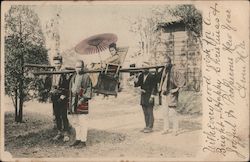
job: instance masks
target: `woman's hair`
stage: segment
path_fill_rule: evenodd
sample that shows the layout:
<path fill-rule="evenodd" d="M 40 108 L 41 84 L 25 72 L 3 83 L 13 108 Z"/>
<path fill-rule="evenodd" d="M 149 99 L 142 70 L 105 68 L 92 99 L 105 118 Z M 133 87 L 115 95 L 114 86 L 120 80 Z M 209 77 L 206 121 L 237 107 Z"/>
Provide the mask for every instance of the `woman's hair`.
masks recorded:
<path fill-rule="evenodd" d="M 109 50 L 111 48 L 115 48 L 115 50 L 117 50 L 116 43 L 111 43 L 109 46 Z"/>

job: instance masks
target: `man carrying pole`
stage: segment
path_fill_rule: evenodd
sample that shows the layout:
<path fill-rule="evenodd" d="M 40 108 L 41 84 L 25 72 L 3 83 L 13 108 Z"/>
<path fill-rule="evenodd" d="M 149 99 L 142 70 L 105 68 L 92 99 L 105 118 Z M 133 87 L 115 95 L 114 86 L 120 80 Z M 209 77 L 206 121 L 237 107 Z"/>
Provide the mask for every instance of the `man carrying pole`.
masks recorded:
<path fill-rule="evenodd" d="M 69 146 L 73 147 L 85 147 L 86 145 L 87 138 L 88 124 L 88 101 L 91 99 L 92 95 L 92 84 L 89 75 L 86 73 L 84 73 L 84 62 L 79 60 L 76 64 L 75 67 L 76 72 L 72 77 L 70 83 L 70 91 L 69 118 L 70 122 L 75 129 L 76 134 L 75 141 L 74 143 Z"/>
<path fill-rule="evenodd" d="M 140 105 L 141 105 L 143 110 L 145 122 L 145 128 L 140 132 L 149 133 L 153 132 L 154 118 L 153 112 L 154 102 L 153 91 L 160 75 L 158 75 L 162 73 L 153 74 L 149 72 L 149 69 L 144 69 L 144 71 L 137 77 L 139 78 L 134 78 L 134 86 L 136 87 L 140 87 L 141 95 Z M 144 67 L 149 65 L 149 63 L 145 62 L 143 64 Z M 158 72 L 158 69 L 157 70 Z"/>
<path fill-rule="evenodd" d="M 178 114 L 177 110 L 178 106 L 178 102 L 179 92 L 180 88 L 184 86 L 185 82 L 185 75 L 183 74 L 177 73 L 179 72 L 171 62 L 171 59 L 168 55 L 166 58 L 166 64 L 162 74 L 162 77 L 160 85 L 160 90 L 165 97 L 163 99 L 163 118 L 164 122 L 163 126 L 163 130 L 162 134 L 166 134 L 170 132 L 170 126 L 169 122 L 172 121 L 173 123 L 173 133 L 178 136 L 179 125 Z"/>
<path fill-rule="evenodd" d="M 68 92 L 69 83 L 67 79 L 65 74 L 56 74 L 58 75 L 53 75 L 52 80 L 52 87 L 50 92 L 51 94 L 51 98 L 53 105 L 53 113 L 55 116 L 56 123 L 56 127 L 58 131 L 57 135 L 52 139 L 55 141 L 56 141 L 62 138 L 63 138 L 64 143 L 65 142 L 69 141 L 69 124 L 67 116 Z M 58 56 L 53 57 L 53 59 L 56 69 L 56 71 L 61 71 L 62 69 L 62 58 L 59 54 Z"/>

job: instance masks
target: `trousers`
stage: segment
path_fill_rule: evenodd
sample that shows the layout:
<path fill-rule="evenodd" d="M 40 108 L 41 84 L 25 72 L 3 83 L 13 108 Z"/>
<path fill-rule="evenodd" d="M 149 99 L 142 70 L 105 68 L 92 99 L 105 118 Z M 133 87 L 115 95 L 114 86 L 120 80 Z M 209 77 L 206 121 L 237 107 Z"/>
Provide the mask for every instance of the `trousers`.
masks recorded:
<path fill-rule="evenodd" d="M 154 122 L 153 107 L 152 105 L 148 106 L 142 105 L 143 113 L 144 113 L 145 123 L 147 128 L 153 128 Z"/>
<path fill-rule="evenodd" d="M 176 131 L 179 129 L 179 123 L 178 114 L 176 110 L 176 106 L 169 106 L 169 96 L 167 95 L 165 99 L 164 99 L 162 103 L 163 109 L 162 107 L 163 123 L 163 131 L 166 131 L 170 129 L 170 122 L 174 123 L 173 124 L 173 130 Z"/>
<path fill-rule="evenodd" d="M 53 101 L 53 110 L 55 117 L 57 129 L 60 131 L 67 131 L 68 133 L 69 129 L 69 123 L 67 115 L 67 103 L 65 102 Z"/>
<path fill-rule="evenodd" d="M 75 128 L 76 136 L 76 140 L 80 140 L 84 142 L 88 141 L 87 140 L 88 123 L 88 115 L 84 114 L 72 114 L 68 116 L 70 117 L 69 118 L 71 125 Z"/>

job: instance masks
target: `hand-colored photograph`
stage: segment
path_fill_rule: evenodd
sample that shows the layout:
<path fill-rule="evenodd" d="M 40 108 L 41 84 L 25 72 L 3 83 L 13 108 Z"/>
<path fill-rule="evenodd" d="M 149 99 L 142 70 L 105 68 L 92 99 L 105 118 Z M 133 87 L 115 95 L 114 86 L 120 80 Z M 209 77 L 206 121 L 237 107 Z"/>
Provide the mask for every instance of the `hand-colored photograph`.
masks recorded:
<path fill-rule="evenodd" d="M 186 159 L 195 159 L 202 150 L 206 152 L 202 139 L 202 135 L 216 135 L 202 131 L 203 110 L 202 87 L 204 80 L 202 73 L 202 57 L 204 40 L 203 23 L 209 23 L 207 15 L 204 21 L 203 12 L 197 4 L 151 3 L 96 3 L 92 2 L 80 3 L 76 2 L 66 3 L 25 3 L 5 3 L 1 18 L 3 23 L 2 32 L 3 36 L 2 45 L 2 66 L 4 70 L 1 101 L 2 105 L 4 136 L 4 154 L 14 159 L 37 158 L 110 158 L 127 160 L 131 158 L 158 159 L 162 160 L 179 158 Z"/>

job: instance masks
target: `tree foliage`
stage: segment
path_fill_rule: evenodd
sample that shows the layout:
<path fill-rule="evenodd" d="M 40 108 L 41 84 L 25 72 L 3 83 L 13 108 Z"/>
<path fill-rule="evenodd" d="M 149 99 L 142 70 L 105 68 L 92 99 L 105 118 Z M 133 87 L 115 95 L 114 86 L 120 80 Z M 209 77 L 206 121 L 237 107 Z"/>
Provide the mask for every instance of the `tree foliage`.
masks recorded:
<path fill-rule="evenodd" d="M 128 18 L 127 21 L 129 22 L 130 26 L 130 32 L 131 32 L 135 33 L 138 37 L 140 42 L 144 42 L 141 46 L 141 50 L 143 54 L 146 54 L 148 58 L 156 58 L 156 50 L 158 47 L 161 38 L 160 37 L 160 33 L 156 30 L 158 25 L 161 23 L 170 23 L 176 21 L 180 21 L 180 20 L 184 22 L 188 34 L 197 39 L 200 41 L 200 38 L 202 34 L 202 16 L 200 11 L 196 9 L 194 5 L 178 5 L 173 7 L 168 5 L 164 5 L 166 6 L 154 6 L 150 9 L 149 14 L 145 15 L 142 15 L 135 18 Z M 155 59 L 150 59 L 153 60 Z"/>
<path fill-rule="evenodd" d="M 176 16 L 181 17 L 181 18 L 185 24 L 187 31 L 194 35 L 194 36 L 198 37 L 198 38 L 202 36 L 202 15 L 200 11 L 196 9 L 194 5 L 177 5 L 176 7 L 170 10 L 170 14 L 173 14 L 171 15 Z"/>
<path fill-rule="evenodd" d="M 140 47 L 140 51 L 145 57 L 144 58 L 146 59 L 152 56 L 149 56 L 154 52 L 152 52 L 156 47 L 159 42 L 159 33 L 157 32 L 156 31 L 158 23 L 164 19 L 167 15 L 168 14 L 169 6 L 160 7 L 156 6 L 155 6 L 146 11 L 149 13 L 147 14 L 138 16 L 134 18 L 135 17 L 131 17 L 126 20 L 130 23 L 130 27 L 129 31 L 136 34 L 139 39 Z"/>
<path fill-rule="evenodd" d="M 11 97 L 17 113 L 19 112 L 19 114 L 16 114 L 16 121 L 21 122 L 22 120 L 22 112 L 23 102 L 32 98 L 34 96 L 30 95 L 30 91 L 36 91 L 38 88 L 35 82 L 38 82 L 39 78 L 33 78 L 25 77 L 24 63 L 41 64 L 48 64 L 48 56 L 47 51 L 45 47 L 45 39 L 42 32 L 40 21 L 37 14 L 33 11 L 30 7 L 22 5 L 13 5 L 5 15 L 5 46 L 5 93 Z"/>

